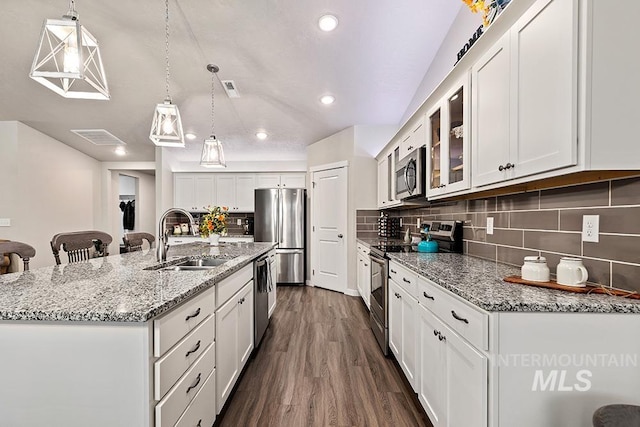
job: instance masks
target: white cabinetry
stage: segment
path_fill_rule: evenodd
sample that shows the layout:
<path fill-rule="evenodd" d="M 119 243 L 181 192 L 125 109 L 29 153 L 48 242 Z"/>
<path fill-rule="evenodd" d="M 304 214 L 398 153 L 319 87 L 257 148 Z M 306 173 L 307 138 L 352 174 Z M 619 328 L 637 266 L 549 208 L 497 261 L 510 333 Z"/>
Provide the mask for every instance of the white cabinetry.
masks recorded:
<path fill-rule="evenodd" d="M 378 188 L 378 208 L 386 208 L 389 203 L 390 197 L 390 180 L 389 165 L 387 156 L 384 156 L 378 163 Z"/>
<path fill-rule="evenodd" d="M 476 62 L 472 69 L 472 130 L 473 186 L 479 186 L 540 173 L 577 164 L 577 0 L 540 0 L 527 10 L 510 30 Z"/>
<path fill-rule="evenodd" d="M 276 306 L 277 298 L 277 287 L 276 283 L 277 277 L 277 270 L 276 255 L 275 250 L 268 253 L 269 258 L 272 289 L 269 293 L 268 298 L 268 307 L 269 319 L 275 310 Z"/>
<path fill-rule="evenodd" d="M 291 173 L 287 174 L 256 174 L 256 188 L 306 188 L 306 174 L 302 173 Z"/>
<path fill-rule="evenodd" d="M 248 265 L 238 273 L 216 284 L 216 296 L 219 303 L 216 312 L 216 382 L 217 390 L 216 395 L 217 413 L 220 413 L 253 349 L 253 265 Z"/>
<path fill-rule="evenodd" d="M 417 339 L 419 348 L 418 355 L 418 397 L 434 426 L 465 427 L 487 427 L 488 358 L 481 349 L 488 349 L 488 314 L 449 294 L 438 286 L 419 276 L 417 290 L 419 299 Z"/>
<path fill-rule="evenodd" d="M 207 206 L 216 204 L 216 198 L 215 175 L 206 173 L 192 174 L 179 173 L 181 174 L 174 174 L 174 205 L 191 212 L 200 211 L 206 211 Z"/>
<path fill-rule="evenodd" d="M 390 263 L 389 271 L 396 271 L 396 277 L 390 274 L 388 294 L 389 310 L 389 345 L 412 388 L 416 390 L 417 383 L 416 378 L 417 357 L 416 332 L 418 302 L 415 296 L 415 287 L 416 275 L 394 263 Z"/>
<path fill-rule="evenodd" d="M 357 247 L 357 287 L 360 294 L 367 307 L 370 308 L 371 280 L 371 268 L 369 256 L 369 249 L 364 245 L 358 242 Z"/>
<path fill-rule="evenodd" d="M 453 193 L 470 188 L 469 119 L 470 100 L 469 81 L 469 75 L 465 74 L 463 78 L 456 82 L 447 93 L 426 115 L 427 152 L 427 197 L 431 198 Z"/>
<path fill-rule="evenodd" d="M 217 205 L 221 206 L 228 206 L 230 212 L 253 212 L 254 208 L 255 175 L 251 174 L 218 174 L 216 178 Z"/>
<path fill-rule="evenodd" d="M 418 114 L 408 125 L 409 127 L 405 134 L 400 138 L 398 160 L 402 159 L 418 148 L 426 144 L 426 135 L 424 118 L 424 114 Z"/>

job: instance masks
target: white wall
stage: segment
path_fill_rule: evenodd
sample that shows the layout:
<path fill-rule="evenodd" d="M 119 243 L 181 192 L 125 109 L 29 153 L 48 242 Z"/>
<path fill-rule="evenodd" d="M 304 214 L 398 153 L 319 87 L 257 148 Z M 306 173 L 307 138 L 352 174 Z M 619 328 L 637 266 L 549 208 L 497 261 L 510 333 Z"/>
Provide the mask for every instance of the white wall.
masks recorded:
<path fill-rule="evenodd" d="M 401 120 L 400 124 L 405 123 L 431 93 L 440 83 L 452 69 L 456 61 L 458 52 L 468 41 L 482 23 L 482 14 L 478 13 L 475 14 L 470 11 L 468 7 L 464 6 L 460 10 L 449 30 L 416 92 L 412 100 L 409 104 Z"/>
<path fill-rule="evenodd" d="M 156 181 L 156 223 L 166 210 L 173 206 L 173 165 L 174 161 L 167 149 L 160 147 L 156 147 L 156 167 L 155 171 Z"/>
<path fill-rule="evenodd" d="M 54 234 L 66 231 L 91 230 L 95 228 L 102 213 L 101 188 L 101 169 L 100 162 L 19 122 L 13 121 L 0 122 L 0 181 L 2 188 L 0 195 L 0 218 L 11 218 L 11 227 L 0 227 L 0 238 L 28 243 L 36 248 L 36 256 L 29 262 L 32 268 L 54 265 L 55 261 L 50 248 L 50 241 Z"/>

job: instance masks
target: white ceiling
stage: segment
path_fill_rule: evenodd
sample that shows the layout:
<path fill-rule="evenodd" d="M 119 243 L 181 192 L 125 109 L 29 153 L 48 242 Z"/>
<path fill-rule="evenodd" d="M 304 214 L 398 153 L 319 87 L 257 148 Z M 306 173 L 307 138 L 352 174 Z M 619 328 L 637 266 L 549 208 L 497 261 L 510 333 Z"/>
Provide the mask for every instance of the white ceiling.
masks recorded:
<path fill-rule="evenodd" d="M 202 140 L 210 134 L 210 96 L 211 74 L 205 69 L 208 62 L 220 66 L 219 78 L 234 80 L 241 95 L 240 99 L 230 99 L 216 81 L 215 133 L 224 144 L 227 161 L 304 160 L 306 146 L 352 125 L 398 124 L 463 2 L 455 0 L 406 0 L 402 1 L 340 0 L 303 1 L 297 0 L 170 0 L 170 26 L 171 95 L 181 112 L 184 129 L 198 134 L 196 140 L 187 142 L 187 149 L 170 149 L 177 161 L 196 163 L 199 159 Z M 0 120 L 18 120 L 101 161 L 153 161 L 155 150 L 148 137 L 153 110 L 164 98 L 164 0 L 76 0 L 76 6 L 82 24 L 98 39 L 111 93 L 111 101 L 75 100 L 63 98 L 30 79 L 28 75 L 44 18 L 58 18 L 68 10 L 68 2 L 64 0 L 17 0 L 4 3 L 0 21 L 2 31 L 0 79 Z M 112 147 L 97 147 L 72 133 L 69 129 L 97 129 L 105 129 L 127 143 L 127 158 L 116 157 Z M 330 12 L 339 18 L 339 27 L 329 34 L 317 28 L 318 17 Z M 334 95 L 337 101 L 331 106 L 320 105 L 319 97 L 327 93 Z M 270 135 L 266 141 L 258 141 L 254 133 L 263 129 Z"/>

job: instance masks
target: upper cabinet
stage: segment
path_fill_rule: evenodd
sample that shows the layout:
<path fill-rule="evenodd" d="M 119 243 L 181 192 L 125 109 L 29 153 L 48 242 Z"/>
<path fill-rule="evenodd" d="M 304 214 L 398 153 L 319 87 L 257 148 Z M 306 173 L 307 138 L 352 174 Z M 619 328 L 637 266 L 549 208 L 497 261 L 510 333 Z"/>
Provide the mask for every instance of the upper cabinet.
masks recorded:
<path fill-rule="evenodd" d="M 401 138 L 399 146 L 398 157 L 396 160 L 401 160 L 409 154 L 426 143 L 426 136 L 424 119 L 424 115 L 418 115 L 409 123 L 408 128 Z"/>
<path fill-rule="evenodd" d="M 174 203 L 175 207 L 179 207 L 191 212 L 205 212 L 208 205 L 216 204 L 216 194 L 215 179 L 212 174 L 185 174 L 174 174 Z"/>
<path fill-rule="evenodd" d="M 228 206 L 230 212 L 254 212 L 254 206 L 255 175 L 251 174 L 219 174 L 216 179 L 217 204 L 221 206 Z"/>
<path fill-rule="evenodd" d="M 540 173 L 577 164 L 577 0 L 538 0 L 472 67 L 472 132 L 473 186 L 480 186 Z"/>
<path fill-rule="evenodd" d="M 256 188 L 306 188 L 306 174 L 302 173 L 289 173 L 287 174 L 256 174 Z"/>
<path fill-rule="evenodd" d="M 460 191 L 470 187 L 469 156 L 469 87 L 467 74 L 465 77 L 456 83 L 452 88 L 426 115 L 426 125 L 427 145 L 429 152 L 427 159 L 427 198 Z"/>

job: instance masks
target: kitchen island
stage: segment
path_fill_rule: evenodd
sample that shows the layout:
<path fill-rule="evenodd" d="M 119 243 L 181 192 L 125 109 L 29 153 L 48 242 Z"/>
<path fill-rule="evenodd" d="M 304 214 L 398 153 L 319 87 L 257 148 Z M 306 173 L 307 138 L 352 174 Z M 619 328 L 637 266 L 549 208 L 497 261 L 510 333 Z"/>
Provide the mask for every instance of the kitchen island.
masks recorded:
<path fill-rule="evenodd" d="M 242 343 L 242 365 L 253 346 L 253 261 L 272 250 L 275 246 L 270 243 L 225 244 L 216 247 L 201 243 L 170 247 L 166 263 L 157 263 L 154 251 L 142 251 L 96 259 L 86 262 L 42 268 L 0 276 L 0 377 L 3 385 L 0 389 L 0 425 L 23 426 L 47 425 L 82 426 L 141 426 L 190 425 L 189 416 L 196 412 L 217 413 L 215 373 L 223 366 L 230 366 L 229 380 L 235 382 L 243 366 L 228 357 L 217 360 L 217 354 L 234 355 Z M 207 270 L 191 271 L 170 271 L 162 268 L 202 257 L 228 259 L 225 263 Z M 222 348 L 216 321 L 223 320 L 229 345 Z M 233 384 L 225 384 L 226 399 Z"/>

